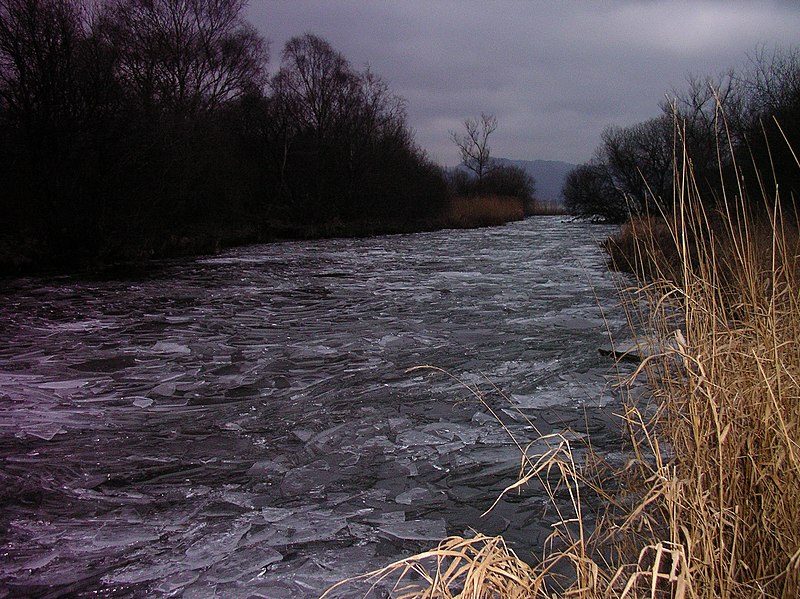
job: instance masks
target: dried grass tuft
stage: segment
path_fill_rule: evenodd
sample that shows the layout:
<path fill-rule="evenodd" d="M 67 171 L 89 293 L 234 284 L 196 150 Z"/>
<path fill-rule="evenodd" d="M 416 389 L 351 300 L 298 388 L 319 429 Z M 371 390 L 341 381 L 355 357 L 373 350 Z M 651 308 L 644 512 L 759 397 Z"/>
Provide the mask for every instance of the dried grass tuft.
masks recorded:
<path fill-rule="evenodd" d="M 640 503 L 648 508 L 630 515 L 626 524 L 629 529 L 647 527 L 651 535 L 683 549 L 695 597 L 799 597 L 797 557 L 800 546 L 800 305 L 796 215 L 784 219 L 778 197 L 766 198 L 764 212 L 757 216 L 740 204 L 722 215 L 718 230 L 708 227 L 703 205 L 689 184 L 670 227 L 681 270 L 657 277 L 636 291 L 649 310 L 642 324 L 662 338 L 673 338 L 672 350 L 644 367 L 659 402 L 658 417 L 645 429 L 649 438 L 660 439 L 669 456 L 643 475 L 650 484 Z"/>
<path fill-rule="evenodd" d="M 437 548 L 393 563 L 382 569 L 366 574 L 359 578 L 377 583 L 394 576 L 398 581 L 393 590 L 393 597 L 400 599 L 427 599 L 486 598 L 505 597 L 519 599 L 531 597 L 532 590 L 537 588 L 536 573 L 509 548 L 501 537 L 489 537 L 479 534 L 472 538 L 451 537 L 441 542 Z M 343 584 L 339 583 L 324 594 L 323 598 Z M 420 582 L 408 582 L 413 578 L 417 578 Z"/>

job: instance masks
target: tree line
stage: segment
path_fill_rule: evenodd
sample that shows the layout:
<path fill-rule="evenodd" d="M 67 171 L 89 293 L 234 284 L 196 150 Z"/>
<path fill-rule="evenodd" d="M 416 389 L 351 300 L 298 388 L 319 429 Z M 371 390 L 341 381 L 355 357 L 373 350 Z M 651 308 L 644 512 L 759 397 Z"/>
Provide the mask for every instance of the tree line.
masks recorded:
<path fill-rule="evenodd" d="M 452 189 L 445 172 L 415 144 L 404 101 L 370 68 L 357 70 L 324 39 L 309 33 L 287 41 L 276 72 L 269 74 L 270 45 L 242 16 L 247 0 L 0 0 L 0 216 L 0 270 L 40 263 L 107 262 L 213 249 L 214 244 L 335 233 L 355 233 L 432 228 Z"/>
<path fill-rule="evenodd" d="M 686 90 L 672 92 L 672 98 L 661 105 L 661 114 L 629 127 L 611 126 L 605 129 L 591 161 L 575 168 L 566 178 L 563 191 L 568 210 L 576 215 L 612 222 L 622 222 L 632 214 L 671 212 L 676 186 L 686 183 L 677 179 L 686 160 L 690 165 L 699 194 L 708 205 L 720 207 L 733 194 L 742 194 L 747 202 L 763 202 L 764 190 L 773 197 L 776 189 L 781 202 L 787 207 L 792 207 L 800 192 L 800 171 L 795 154 L 800 148 L 800 48 L 760 49 L 750 57 L 750 66 L 740 73 L 730 71 L 716 77 L 689 77 Z"/>
<path fill-rule="evenodd" d="M 258 182 L 254 162 L 260 142 L 245 123 L 266 82 L 267 43 L 240 18 L 243 0 L 124 0 L 101 3 L 71 0 L 0 0 L 0 167 L 5 189 L 1 206 L 3 253 L 7 260 L 48 260 L 68 262 L 97 255 L 112 259 L 154 252 L 189 235 L 192 227 L 215 218 L 232 225 L 252 210 L 259 199 L 253 191 Z"/>
<path fill-rule="evenodd" d="M 461 160 L 461 168 L 454 169 L 447 174 L 448 188 L 451 196 L 467 199 L 494 196 L 514 198 L 521 202 L 526 216 L 536 212 L 536 180 L 522 168 L 512 165 L 500 163 L 492 157 L 488 138 L 498 129 L 498 122 L 495 114 L 483 112 L 479 118 L 467 118 L 463 123 L 465 133 L 450 132 L 451 139 L 458 149 Z"/>

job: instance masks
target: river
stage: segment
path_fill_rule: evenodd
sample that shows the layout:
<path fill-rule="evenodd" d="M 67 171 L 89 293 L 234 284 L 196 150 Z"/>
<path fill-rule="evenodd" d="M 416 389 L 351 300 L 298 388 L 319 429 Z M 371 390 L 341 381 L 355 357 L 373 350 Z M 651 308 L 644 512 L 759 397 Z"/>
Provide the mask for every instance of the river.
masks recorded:
<path fill-rule="evenodd" d="M 278 243 L 230 249 L 218 255 L 158 262 L 145 274 L 114 280 L 67 277 L 18 279 L 0 282 L 0 596 L 151 597 L 313 597 L 337 580 L 431 546 L 447 534 L 502 533 L 522 556 L 540 550 L 551 521 L 536 490 L 509 497 L 485 518 L 480 515 L 517 473 L 520 453 L 509 434 L 525 445 L 541 434 L 568 427 L 612 452 L 620 437 L 612 413 L 618 402 L 613 364 L 596 350 L 626 329 L 615 286 L 597 244 L 611 228 L 541 217 L 494 228 L 379 237 Z M 502 422 L 496 420 L 462 383 L 479 387 Z M 408 368 L 431 364 L 452 374 Z M 342 596 L 360 596 L 353 587 Z"/>

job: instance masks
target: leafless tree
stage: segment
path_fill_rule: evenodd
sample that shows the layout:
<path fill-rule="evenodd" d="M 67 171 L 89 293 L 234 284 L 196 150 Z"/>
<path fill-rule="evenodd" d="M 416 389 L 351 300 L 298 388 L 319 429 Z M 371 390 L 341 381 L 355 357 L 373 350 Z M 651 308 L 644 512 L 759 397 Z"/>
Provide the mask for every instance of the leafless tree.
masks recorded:
<path fill-rule="evenodd" d="M 675 140 L 676 131 L 674 117 L 664 115 L 627 127 L 608 127 L 603 131 L 599 162 L 606 165 L 616 187 L 630 204 L 631 210 L 638 212 L 655 211 L 671 204 L 674 172 Z"/>
<path fill-rule="evenodd" d="M 743 98 L 745 118 L 755 121 L 767 114 L 784 111 L 788 107 L 796 108 L 800 97 L 800 47 L 776 48 L 770 50 L 762 46 L 749 55 L 750 67 L 737 77 L 737 89 L 739 96 Z"/>
<path fill-rule="evenodd" d="M 346 59 L 325 40 L 311 33 L 290 39 L 287 43 L 282 54 L 282 65 L 271 84 L 276 100 L 298 126 L 311 128 L 321 141 L 334 128 L 337 120 L 345 118 L 358 95 L 359 82 Z"/>
<path fill-rule="evenodd" d="M 63 0 L 0 0 L 0 101 L 7 112 L 31 132 L 52 127 L 65 118 L 74 110 L 75 98 L 74 60 L 76 47 L 81 37 L 80 3 Z"/>
<path fill-rule="evenodd" d="M 325 40 L 313 34 L 305 34 L 288 41 L 283 51 L 281 68 L 271 80 L 273 121 L 271 130 L 273 159 L 279 174 L 279 187 L 290 196 L 292 202 L 305 204 L 308 210 L 320 214 L 333 210 L 363 211 L 359 203 L 368 201 L 364 186 L 377 187 L 377 172 L 390 168 L 389 154 L 404 155 L 415 151 L 406 118 L 405 101 L 392 93 L 385 82 L 368 68 L 361 72 L 354 70 L 348 61 Z"/>
<path fill-rule="evenodd" d="M 476 175 L 479 185 L 485 176 L 492 169 L 492 161 L 488 141 L 489 137 L 497 128 L 497 119 L 493 114 L 481 113 L 480 118 L 469 118 L 464 121 L 466 133 L 462 134 L 451 131 L 449 136 L 459 149 L 463 165 Z"/>
<path fill-rule="evenodd" d="M 562 190 L 567 210 L 574 215 L 587 218 L 598 219 L 608 222 L 617 223 L 623 222 L 628 216 L 628 207 L 624 196 L 616 186 L 606 165 L 598 162 L 591 162 L 578 166 L 567 175 Z"/>
<path fill-rule="evenodd" d="M 662 113 L 675 121 L 677 152 L 686 156 L 691 163 L 694 177 L 701 191 L 701 197 L 711 200 L 720 183 L 720 167 L 724 167 L 731 162 L 731 148 L 733 143 L 737 143 L 741 120 L 741 98 L 736 90 L 735 75 L 732 70 L 713 77 L 699 77 L 690 75 L 687 79 L 687 90 L 673 90 L 669 99 L 661 105 Z"/>
<path fill-rule="evenodd" d="M 261 88 L 266 82 L 265 67 L 268 57 L 268 44 L 240 16 L 247 0 L 121 0 L 114 6 L 111 21 L 116 29 L 112 35 L 120 48 L 119 77 L 125 87 L 137 94 L 141 102 L 189 116 L 198 112 L 213 110 L 223 104 L 239 98 L 253 88 Z"/>
<path fill-rule="evenodd" d="M 742 99 L 741 144 L 739 156 L 750 154 L 753 158 L 742 165 L 744 178 L 752 198 L 761 198 L 763 193 L 762 185 L 766 185 L 795 214 L 797 201 L 800 196 L 800 171 L 797 167 L 796 153 L 800 143 L 800 46 L 785 48 L 777 47 L 771 50 L 762 47 L 750 56 L 750 67 L 738 80 L 739 95 Z"/>

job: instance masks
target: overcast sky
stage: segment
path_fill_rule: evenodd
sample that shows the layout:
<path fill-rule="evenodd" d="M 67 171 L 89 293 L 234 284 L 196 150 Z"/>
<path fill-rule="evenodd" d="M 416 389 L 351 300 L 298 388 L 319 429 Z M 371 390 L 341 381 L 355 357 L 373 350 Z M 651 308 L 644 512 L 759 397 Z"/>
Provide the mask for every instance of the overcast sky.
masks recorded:
<path fill-rule="evenodd" d="M 322 36 L 359 69 L 367 64 L 387 81 L 394 92 L 407 100 L 409 117 L 418 142 L 437 163 L 454 166 L 459 158 L 447 132 L 462 129 L 464 119 L 487 111 L 496 114 L 499 127 L 490 139 L 493 156 L 517 159 L 547 159 L 581 163 L 590 158 L 603 128 L 609 124 L 628 125 L 657 115 L 659 103 L 670 89 L 684 88 L 687 74 L 710 75 L 747 65 L 747 58 L 760 44 L 794 46 L 800 39 L 800 1 L 661 1 L 653 0 L 596 2 L 561 0 L 251 0 L 247 17 L 271 43 L 274 73 L 284 44 L 290 37 L 308 32 Z"/>

